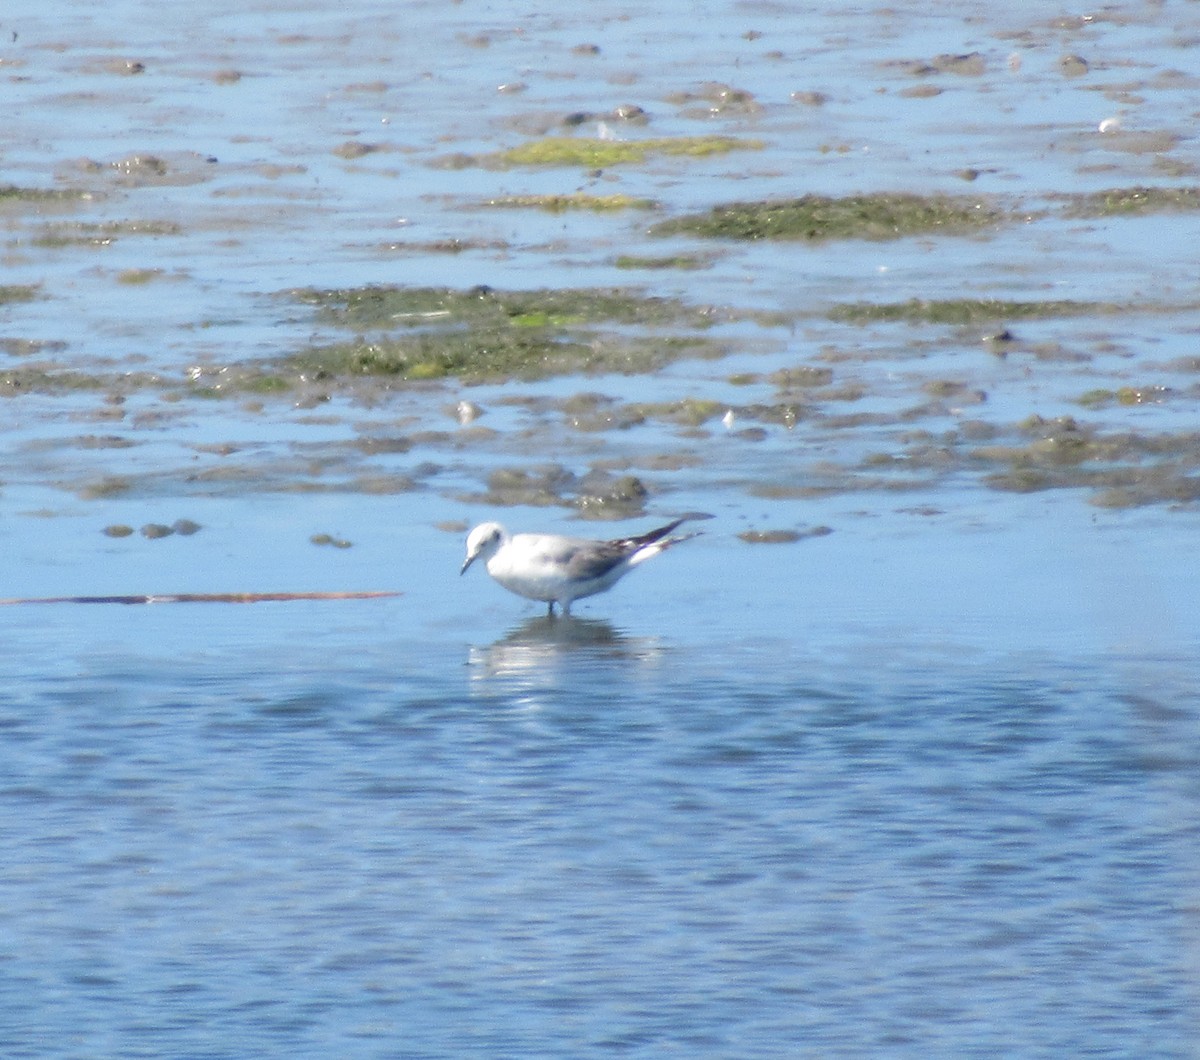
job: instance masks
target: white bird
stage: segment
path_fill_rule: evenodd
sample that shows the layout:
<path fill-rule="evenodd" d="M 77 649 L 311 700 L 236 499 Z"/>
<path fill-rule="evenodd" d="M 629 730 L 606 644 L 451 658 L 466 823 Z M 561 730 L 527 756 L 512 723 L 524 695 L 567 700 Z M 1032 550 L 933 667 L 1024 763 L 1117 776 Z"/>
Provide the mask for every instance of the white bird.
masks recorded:
<path fill-rule="evenodd" d="M 499 523 L 488 522 L 475 527 L 467 537 L 465 560 L 459 573 L 465 573 L 475 560 L 482 559 L 490 576 L 507 590 L 530 599 L 548 602 L 548 615 L 554 615 L 555 603 L 560 604 L 564 615 L 569 615 L 572 601 L 608 590 L 631 569 L 675 544 L 698 535 L 694 534 L 667 536 L 686 519 L 680 519 L 640 536 L 604 541 L 538 533 L 510 535 Z"/>

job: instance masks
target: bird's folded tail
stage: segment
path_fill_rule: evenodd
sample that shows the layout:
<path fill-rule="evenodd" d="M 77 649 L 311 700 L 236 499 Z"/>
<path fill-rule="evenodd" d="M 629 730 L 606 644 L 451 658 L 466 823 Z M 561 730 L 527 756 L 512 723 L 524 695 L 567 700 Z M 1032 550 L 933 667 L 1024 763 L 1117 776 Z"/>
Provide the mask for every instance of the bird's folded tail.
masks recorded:
<path fill-rule="evenodd" d="M 643 534 L 615 541 L 613 543 L 623 548 L 634 550 L 655 543 L 668 535 L 686 520 L 681 518 L 661 527 Z"/>
<path fill-rule="evenodd" d="M 674 529 L 695 516 L 685 516 L 664 526 L 640 535 L 612 542 L 635 557 L 634 562 L 656 555 L 674 545 L 701 535 L 701 530 L 669 537 Z"/>

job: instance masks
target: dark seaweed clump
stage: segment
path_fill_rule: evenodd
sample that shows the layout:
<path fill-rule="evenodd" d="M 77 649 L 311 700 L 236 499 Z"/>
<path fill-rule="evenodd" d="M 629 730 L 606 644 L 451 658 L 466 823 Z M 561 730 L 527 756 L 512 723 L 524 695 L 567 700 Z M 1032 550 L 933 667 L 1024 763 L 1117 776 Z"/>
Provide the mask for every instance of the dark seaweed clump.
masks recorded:
<path fill-rule="evenodd" d="M 979 197 L 945 196 L 925 196 L 903 193 L 881 193 L 837 197 L 807 195 L 791 200 L 728 203 L 716 206 L 706 212 L 663 221 L 649 229 L 654 236 L 685 235 L 717 239 L 822 241 L 840 239 L 890 240 L 916 234 L 937 233 L 963 234 L 991 227 L 1007 219 L 1005 211 Z"/>
<path fill-rule="evenodd" d="M 275 365 L 278 374 L 298 373 L 307 379 L 362 375 L 383 376 L 415 381 L 457 376 L 468 378 L 529 378 L 580 371 L 647 371 L 675 357 L 711 351 L 711 344 L 697 333 L 711 325 L 713 312 L 677 301 L 618 289 L 552 289 L 504 292 L 483 286 L 466 290 L 370 286 L 362 288 L 330 290 L 305 289 L 291 292 L 291 297 L 317 308 L 319 320 L 358 333 L 351 339 L 302 349 Z M 670 327 L 673 334 L 648 333 Z"/>
<path fill-rule="evenodd" d="M 901 322 L 967 325 L 1025 319 L 1042 319 L 1117 312 L 1120 308 L 1116 304 L 1066 300 L 1036 300 L 1028 301 L 993 299 L 912 299 L 899 303 L 846 303 L 832 307 L 827 314 L 831 320 L 857 324 L 877 322 Z"/>
<path fill-rule="evenodd" d="M 1159 212 L 1187 212 L 1200 210 L 1200 187 L 1147 187 L 1135 186 L 1067 196 L 1064 212 L 1068 217 L 1081 217 L 1133 216 Z"/>

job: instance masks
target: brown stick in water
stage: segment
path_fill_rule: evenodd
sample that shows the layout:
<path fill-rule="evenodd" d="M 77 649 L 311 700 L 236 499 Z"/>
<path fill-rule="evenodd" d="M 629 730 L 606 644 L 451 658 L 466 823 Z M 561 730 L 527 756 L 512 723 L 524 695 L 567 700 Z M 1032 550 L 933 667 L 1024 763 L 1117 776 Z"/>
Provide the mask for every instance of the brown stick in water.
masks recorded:
<path fill-rule="evenodd" d="M 341 600 L 395 597 L 403 594 L 393 591 L 366 591 L 362 592 L 278 592 L 256 593 L 196 593 L 28 598 L 0 598 L 0 606 L 31 604 L 118 604 L 124 605 L 168 603 L 236 603 L 281 602 L 307 600 Z"/>

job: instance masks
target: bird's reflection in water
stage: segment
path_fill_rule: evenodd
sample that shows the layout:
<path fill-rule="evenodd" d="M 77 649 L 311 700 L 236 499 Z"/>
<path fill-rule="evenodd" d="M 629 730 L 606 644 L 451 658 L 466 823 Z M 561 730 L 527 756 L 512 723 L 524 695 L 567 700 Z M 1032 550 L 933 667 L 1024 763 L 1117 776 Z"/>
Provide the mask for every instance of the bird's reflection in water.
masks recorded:
<path fill-rule="evenodd" d="M 564 616 L 550 617 L 543 615 L 528 620 L 513 628 L 499 640 L 486 647 L 472 647 L 469 652 L 469 664 L 478 668 L 474 675 L 477 679 L 513 675 L 542 670 L 564 660 L 594 658 L 598 660 L 626 659 L 637 662 L 649 661 L 662 653 L 662 643 L 655 638 L 630 636 L 606 621 Z"/>

